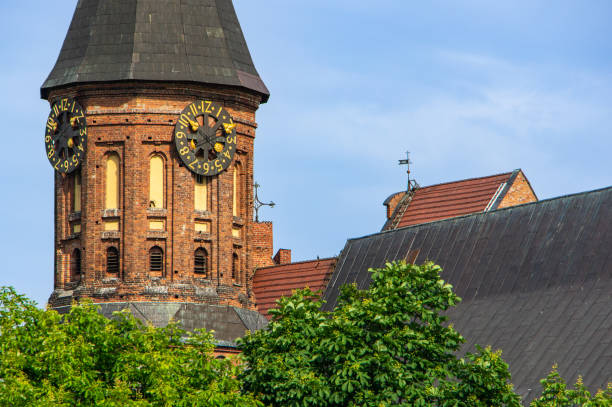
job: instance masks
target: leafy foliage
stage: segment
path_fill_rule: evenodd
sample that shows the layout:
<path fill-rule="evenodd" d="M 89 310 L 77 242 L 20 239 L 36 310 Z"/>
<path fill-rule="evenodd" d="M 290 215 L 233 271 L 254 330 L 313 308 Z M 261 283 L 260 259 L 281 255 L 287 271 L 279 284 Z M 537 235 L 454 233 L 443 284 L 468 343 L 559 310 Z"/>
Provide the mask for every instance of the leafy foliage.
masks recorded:
<path fill-rule="evenodd" d="M 236 377 L 239 368 L 231 361 L 214 359 L 213 352 L 212 334 L 202 331 L 190 335 L 172 323 L 165 328 L 145 327 L 128 312 L 118 313 L 110 320 L 99 314 L 93 304 L 74 305 L 69 314 L 62 316 L 55 312 L 37 309 L 32 302 L 8 288 L 1 288 L 0 293 L 0 406 L 160 406 L 255 406 L 261 404 L 248 395 L 242 395 Z"/>
<path fill-rule="evenodd" d="M 568 389 L 565 381 L 559 374 L 557 370 L 557 365 L 554 365 L 552 371 L 546 378 L 541 380 L 543 391 L 541 397 L 533 401 L 530 405 L 532 407 L 573 407 L 577 406 L 586 407 L 603 407 L 612 406 L 612 383 L 609 383 L 607 389 L 598 391 L 593 397 L 587 389 L 586 389 L 582 381 L 582 377 L 579 377 L 573 389 Z"/>
<path fill-rule="evenodd" d="M 507 364 L 500 358 L 500 352 L 479 348 L 477 354 L 469 354 L 462 360 L 455 353 L 465 339 L 452 327 L 445 324 L 446 319 L 441 313 L 461 301 L 440 277 L 440 267 L 430 263 L 418 266 L 395 261 L 383 269 L 372 270 L 372 282 L 368 290 L 358 290 L 353 286 L 344 287 L 337 308 L 331 313 L 322 312 L 316 294 L 307 289 L 297 291 L 292 297 L 279 300 L 277 309 L 271 311 L 274 317 L 267 330 L 247 335 L 240 343 L 248 368 L 240 374 L 244 389 L 265 403 L 274 406 L 382 406 L 394 404 L 413 406 L 520 406 L 519 396 L 514 393 Z"/>

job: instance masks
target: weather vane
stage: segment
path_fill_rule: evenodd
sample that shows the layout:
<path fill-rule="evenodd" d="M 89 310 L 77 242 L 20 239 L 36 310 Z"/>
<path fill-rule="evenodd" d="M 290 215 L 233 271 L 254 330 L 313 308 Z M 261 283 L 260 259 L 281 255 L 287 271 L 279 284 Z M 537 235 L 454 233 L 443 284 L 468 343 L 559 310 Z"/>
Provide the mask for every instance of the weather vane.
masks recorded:
<path fill-rule="evenodd" d="M 258 212 L 261 207 L 264 206 L 270 206 L 272 209 L 275 205 L 276 204 L 272 201 L 268 203 L 261 202 L 258 197 L 258 188 L 261 186 L 256 182 L 255 181 L 254 188 L 255 192 L 253 193 L 255 194 L 254 198 L 255 220 L 257 222 L 259 222 L 258 216 Z"/>
<path fill-rule="evenodd" d="M 415 180 L 411 180 L 410 177 L 411 172 L 410 169 L 410 164 L 412 164 L 412 162 L 410 159 L 410 153 L 408 150 L 406 153 L 406 159 L 400 159 L 399 161 L 399 165 L 406 165 L 407 167 L 407 177 L 408 175 L 407 184 L 407 191 L 410 191 L 412 187 L 413 188 L 417 188 L 419 187 Z"/>

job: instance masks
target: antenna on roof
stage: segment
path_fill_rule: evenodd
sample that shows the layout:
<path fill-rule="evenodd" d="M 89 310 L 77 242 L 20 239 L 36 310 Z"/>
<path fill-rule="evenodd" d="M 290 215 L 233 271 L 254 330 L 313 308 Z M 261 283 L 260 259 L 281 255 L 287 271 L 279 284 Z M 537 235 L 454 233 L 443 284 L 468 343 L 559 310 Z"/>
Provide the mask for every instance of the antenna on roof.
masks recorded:
<path fill-rule="evenodd" d="M 407 191 L 409 191 L 413 188 L 418 188 L 418 185 L 415 180 L 411 180 L 410 177 L 411 172 L 410 169 L 410 164 L 412 164 L 412 162 L 410 159 L 410 153 L 408 150 L 406 153 L 406 159 L 403 159 L 399 160 L 399 165 L 406 165 L 407 167 L 407 177 L 408 175 L 407 184 Z"/>

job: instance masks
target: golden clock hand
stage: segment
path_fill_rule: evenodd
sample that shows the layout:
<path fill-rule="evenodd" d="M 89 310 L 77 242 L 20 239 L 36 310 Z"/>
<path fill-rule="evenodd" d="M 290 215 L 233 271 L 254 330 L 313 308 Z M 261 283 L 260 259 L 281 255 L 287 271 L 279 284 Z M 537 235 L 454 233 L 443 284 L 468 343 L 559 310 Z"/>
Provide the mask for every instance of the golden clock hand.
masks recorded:
<path fill-rule="evenodd" d="M 189 124 L 192 131 L 194 132 L 198 131 L 198 130 L 200 127 L 199 123 L 196 121 L 189 119 Z"/>

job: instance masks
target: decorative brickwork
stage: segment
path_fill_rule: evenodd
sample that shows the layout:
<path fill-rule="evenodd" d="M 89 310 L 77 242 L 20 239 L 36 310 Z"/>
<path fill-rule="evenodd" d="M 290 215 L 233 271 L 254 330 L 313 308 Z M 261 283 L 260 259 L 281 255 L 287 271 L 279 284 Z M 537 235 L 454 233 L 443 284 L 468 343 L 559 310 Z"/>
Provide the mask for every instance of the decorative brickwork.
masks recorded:
<path fill-rule="evenodd" d="M 86 112 L 89 135 L 85 160 L 80 166 L 82 196 L 80 213 L 73 213 L 74 175 L 55 174 L 55 289 L 48 302 L 53 308 L 69 305 L 72 300 L 87 297 L 99 303 L 138 301 L 196 303 L 235 306 L 253 310 L 252 273 L 255 268 L 272 264 L 272 224 L 253 222 L 253 144 L 256 130 L 255 113 L 263 96 L 236 88 L 139 82 L 135 83 L 84 85 L 55 90 L 50 93 L 49 100 L 66 96 L 76 98 Z M 237 125 L 238 143 L 234 163 L 239 162 L 238 211 L 233 211 L 233 167 L 210 179 L 208 186 L 208 211 L 194 211 L 195 176 L 181 163 L 172 141 L 173 130 L 180 112 L 190 103 L 198 99 L 211 100 L 220 104 L 229 111 Z M 114 152 L 119 158 L 119 208 L 105 210 L 105 185 L 106 157 Z M 152 156 L 161 156 L 164 162 L 163 187 L 164 204 L 150 208 L 149 163 Z M 71 255 L 76 248 L 81 251 L 82 262 L 80 282 L 71 277 Z M 119 273 L 108 273 L 107 268 L 107 250 L 115 247 L 119 253 Z M 195 251 L 202 247 L 207 253 L 206 275 L 195 271 Z M 162 255 L 162 269 L 151 270 L 149 251 L 154 247 L 160 247 Z M 232 280 L 232 260 L 236 253 L 241 273 Z"/>

